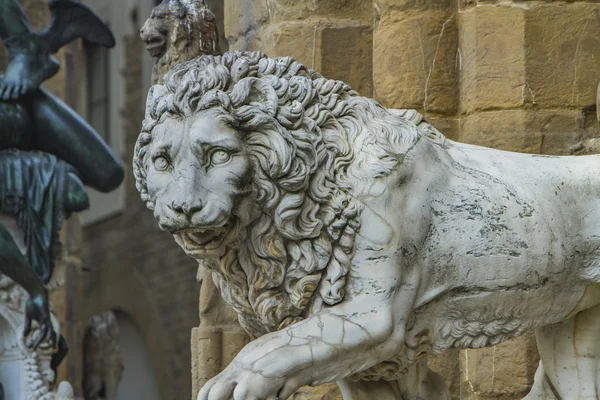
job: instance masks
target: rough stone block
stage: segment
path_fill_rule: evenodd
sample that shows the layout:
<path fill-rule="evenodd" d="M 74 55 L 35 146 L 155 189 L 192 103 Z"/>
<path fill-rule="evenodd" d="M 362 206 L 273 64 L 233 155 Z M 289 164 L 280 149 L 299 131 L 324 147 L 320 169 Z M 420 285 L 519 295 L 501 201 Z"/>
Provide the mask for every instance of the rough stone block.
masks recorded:
<path fill-rule="evenodd" d="M 279 56 L 292 56 L 310 68 L 320 71 L 329 78 L 342 80 L 349 84 L 366 96 L 372 96 L 372 30 L 370 26 L 366 26 L 360 21 L 330 21 L 323 23 L 317 19 L 299 22 L 285 22 L 262 28 L 248 38 L 244 38 L 231 43 L 231 48 L 238 50 L 259 50 L 272 57 Z"/>
<path fill-rule="evenodd" d="M 297 393 L 292 396 L 291 400 L 342 400 L 342 395 L 336 383 L 330 383 L 325 385 L 317 387 L 304 387 L 300 389 Z"/>
<path fill-rule="evenodd" d="M 460 363 L 461 351 L 457 349 L 450 349 L 445 352 L 437 356 L 428 358 L 428 367 L 438 374 L 443 377 L 453 397 L 460 398 L 461 369 L 457 367 Z"/>
<path fill-rule="evenodd" d="M 202 330 L 195 327 L 192 331 L 191 341 L 192 361 L 192 389 L 194 398 L 205 383 L 211 378 L 217 375 L 222 370 L 221 359 L 222 335 L 221 331 L 217 330 L 211 331 Z"/>
<path fill-rule="evenodd" d="M 529 335 L 513 339 L 492 348 L 469 350 L 462 350 L 460 359 L 461 369 L 463 371 L 462 398 L 483 399 L 497 399 L 510 400 L 523 398 L 528 392 L 532 383 L 538 361 L 534 335 Z"/>
<path fill-rule="evenodd" d="M 321 73 L 328 78 L 341 80 L 347 83 L 364 96 L 372 96 L 373 88 L 373 32 L 371 26 L 358 26 L 354 27 L 325 27 L 321 33 Z"/>
<path fill-rule="evenodd" d="M 316 66 L 320 52 L 320 31 L 322 28 L 318 20 L 312 20 L 310 21 L 281 23 L 261 28 L 246 37 L 239 38 L 238 40 L 230 42 L 230 49 L 244 51 L 248 50 L 251 51 L 258 50 L 263 52 L 272 57 L 281 56 L 291 56 L 310 67 Z"/>
<path fill-rule="evenodd" d="M 234 40 L 241 35 L 256 27 L 260 26 L 268 21 L 269 17 L 266 0 L 224 0 L 224 17 L 225 37 L 229 40 Z"/>
<path fill-rule="evenodd" d="M 460 126 L 459 141 L 513 151 L 554 155 L 571 155 L 585 137 L 591 136 L 586 130 L 585 114 L 576 110 L 501 110 L 474 114 L 465 118 L 461 119 Z"/>
<path fill-rule="evenodd" d="M 458 62 L 461 73 L 461 114 L 469 114 L 477 111 L 503 108 L 514 108 L 522 106 L 528 100 L 529 92 L 525 78 L 526 71 L 524 46 L 525 10 L 517 7 L 478 6 L 466 12 L 460 13 L 461 25 L 459 56 Z"/>
<path fill-rule="evenodd" d="M 375 8 L 379 10 L 391 9 L 404 10 L 424 10 L 435 9 L 455 11 L 457 6 L 456 0 L 375 0 L 374 3 Z"/>
<path fill-rule="evenodd" d="M 585 117 L 583 113 L 575 110 L 571 111 L 567 110 L 549 110 L 537 112 L 534 120 L 531 121 L 532 128 L 540 127 L 543 139 L 541 147 L 541 153 L 551 155 L 568 155 L 572 154 L 575 147 L 583 140 L 585 123 Z"/>
<path fill-rule="evenodd" d="M 229 330 L 222 332 L 222 360 L 223 368 L 230 364 L 235 357 L 250 340 L 249 336 L 238 326 L 237 329 Z"/>
<path fill-rule="evenodd" d="M 547 4 L 541 3 L 532 3 L 529 8 L 525 33 L 525 45 L 527 65 L 526 81 L 535 95 L 535 102 L 544 107 L 582 107 L 591 106 L 596 103 L 596 90 L 599 78 L 600 62 L 600 19 L 596 17 L 600 12 L 600 4 L 588 3 Z"/>
<path fill-rule="evenodd" d="M 505 150 L 522 152 L 527 153 L 540 153 L 542 142 L 542 132 L 539 130 L 531 130 L 528 126 L 530 116 L 528 112 L 524 110 L 506 110 L 500 111 L 481 112 L 464 118 L 460 121 L 460 126 L 459 141 L 472 144 L 495 148 Z"/>
<path fill-rule="evenodd" d="M 459 138 L 460 120 L 455 117 L 440 116 L 432 115 L 427 115 L 427 121 L 447 138 L 451 140 L 457 141 Z"/>
<path fill-rule="evenodd" d="M 415 108 L 421 111 L 447 114 L 453 114 L 456 108 L 457 48 L 457 14 L 436 10 L 426 11 L 392 11 L 383 14 L 374 34 L 374 81 L 376 97 L 387 107 L 398 108 Z"/>
<path fill-rule="evenodd" d="M 591 138 L 583 141 L 579 147 L 576 151 L 576 154 L 580 155 L 599 154 L 600 154 L 600 138 Z"/>
<path fill-rule="evenodd" d="M 302 20 L 308 18 L 318 17 L 358 19 L 371 20 L 373 6 L 371 1 L 359 0 L 315 0 L 309 1 L 287 0 L 268 0 L 269 12 L 275 21 L 290 20 Z"/>

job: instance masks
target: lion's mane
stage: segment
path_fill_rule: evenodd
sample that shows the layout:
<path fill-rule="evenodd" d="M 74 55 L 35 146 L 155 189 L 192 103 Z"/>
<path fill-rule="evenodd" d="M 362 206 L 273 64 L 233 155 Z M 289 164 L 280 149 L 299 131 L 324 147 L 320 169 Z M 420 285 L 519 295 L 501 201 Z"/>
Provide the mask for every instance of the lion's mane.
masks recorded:
<path fill-rule="evenodd" d="M 220 57 L 204 56 L 178 66 L 165 76 L 164 85 L 155 85 L 149 93 L 146 117 L 135 148 L 134 173 L 137 188 L 150 209 L 154 207 L 146 187 L 147 152 L 154 127 L 168 117 L 189 117 L 202 110 L 217 108 L 232 116 L 236 127 L 250 151 L 254 166 L 254 192 L 261 216 L 251 224 L 240 242 L 233 246 L 218 260 L 205 262 L 224 298 L 237 312 L 242 326 L 254 337 L 286 327 L 306 317 L 311 307 L 334 305 L 343 300 L 346 277 L 351 265 L 362 205 L 355 197 L 374 180 L 386 176 L 401 163 L 405 154 L 418 141 L 419 133 L 415 124 L 389 112 L 375 101 L 360 96 L 343 82 L 326 79 L 291 58 L 268 58 L 259 52 L 247 53 L 229 52 Z"/>

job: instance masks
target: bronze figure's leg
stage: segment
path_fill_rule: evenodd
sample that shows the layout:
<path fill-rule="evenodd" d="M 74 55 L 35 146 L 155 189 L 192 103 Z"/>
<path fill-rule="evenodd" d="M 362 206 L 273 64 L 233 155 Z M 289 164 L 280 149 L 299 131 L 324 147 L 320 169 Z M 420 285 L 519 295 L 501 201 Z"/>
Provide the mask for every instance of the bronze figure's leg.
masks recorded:
<path fill-rule="evenodd" d="M 66 340 L 62 334 L 61 334 L 58 341 L 58 348 L 56 353 L 54 353 L 51 359 L 51 368 L 57 376 L 57 370 L 59 366 L 66 356 L 69 349 L 68 344 Z"/>
<path fill-rule="evenodd" d="M 124 170 L 119 161 L 99 135 L 77 114 L 45 90 L 41 89 L 31 95 L 30 107 L 35 125 L 33 143 L 33 148 L 41 151 L 50 153 L 70 164 L 77 169 L 83 183 L 103 192 L 108 192 L 117 188 L 124 178 Z"/>
<path fill-rule="evenodd" d="M 29 265 L 24 255 L 22 254 L 10 233 L 4 226 L 0 225 L 0 272 L 4 274 L 21 286 L 27 291 L 30 297 L 26 305 L 26 316 L 24 332 L 24 336 L 27 337 L 31 331 L 31 323 L 34 319 L 39 323 L 41 332 L 35 340 L 28 346 L 36 349 L 43 340 L 49 337 L 52 344 L 54 344 L 56 337 L 50 318 L 48 295 L 47 291 L 40 279 Z"/>

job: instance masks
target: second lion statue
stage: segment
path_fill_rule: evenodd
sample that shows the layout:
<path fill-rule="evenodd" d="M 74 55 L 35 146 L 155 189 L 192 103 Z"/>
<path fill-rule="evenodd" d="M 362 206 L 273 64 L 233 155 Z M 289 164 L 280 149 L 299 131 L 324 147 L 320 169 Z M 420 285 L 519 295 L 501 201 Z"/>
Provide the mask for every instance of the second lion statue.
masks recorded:
<path fill-rule="evenodd" d="M 542 361 L 529 399 L 597 398 L 600 310 L 600 156 L 552 157 L 512 153 L 452 142 L 424 121 L 416 111 L 388 110 L 374 100 L 362 97 L 343 82 L 326 79 L 291 58 L 269 58 L 262 54 L 229 52 L 220 57 L 206 56 L 178 65 L 150 90 L 144 124 L 135 149 L 134 172 L 140 194 L 164 231 L 169 231 L 185 252 L 209 269 L 224 298 L 238 314 L 241 325 L 254 338 L 223 372 L 208 382 L 199 394 L 198 400 L 287 400 L 299 387 L 337 381 L 346 400 L 449 399 L 443 379 L 427 368 L 426 357 L 453 348 L 489 347 L 535 329 Z"/>

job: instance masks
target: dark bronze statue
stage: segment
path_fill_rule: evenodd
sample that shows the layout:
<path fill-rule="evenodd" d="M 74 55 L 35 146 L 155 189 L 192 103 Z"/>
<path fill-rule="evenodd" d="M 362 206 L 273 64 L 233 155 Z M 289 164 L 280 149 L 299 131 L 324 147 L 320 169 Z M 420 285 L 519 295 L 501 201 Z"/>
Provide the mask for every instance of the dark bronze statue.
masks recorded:
<path fill-rule="evenodd" d="M 65 215 L 87 208 L 89 204 L 84 185 L 106 192 L 116 189 L 123 180 L 124 170 L 117 158 L 94 130 L 69 107 L 38 86 L 58 71 L 58 62 L 51 56 L 63 46 L 78 37 L 109 47 L 115 43 L 112 33 L 92 11 L 73 0 L 50 0 L 49 6 L 53 16 L 51 26 L 39 32 L 33 32 L 17 0 L 0 0 L 0 37 L 9 51 L 9 64 L 4 76 L 0 75 L 0 181 L 0 212 L 14 216 L 18 227 L 22 230 L 27 251 L 24 257 L 8 229 L 0 224 L 0 271 L 23 287 L 31 296 L 26 305 L 25 337 L 30 334 L 32 320 L 40 325 L 40 335 L 27 345 L 35 349 L 44 339 L 49 339 L 52 344 L 56 343 L 56 335 L 51 324 L 47 289 L 43 286 L 49 282 L 53 271 L 59 232 Z M 66 342 L 60 337 L 59 351 L 52 363 L 56 367 L 66 352 Z"/>
<path fill-rule="evenodd" d="M 0 37 L 7 48 L 9 53 L 9 64 L 4 77 L 0 82 L 0 97 L 4 100 L 15 99 L 38 88 L 43 81 L 56 74 L 59 68 L 58 62 L 52 55 L 69 42 L 81 37 L 89 41 L 109 47 L 114 47 L 114 39 L 111 32 L 93 12 L 86 7 L 76 2 L 69 0 L 49 0 L 49 7 L 52 13 L 52 24 L 38 33 L 33 31 L 20 5 L 17 0 L 0 0 Z"/>

